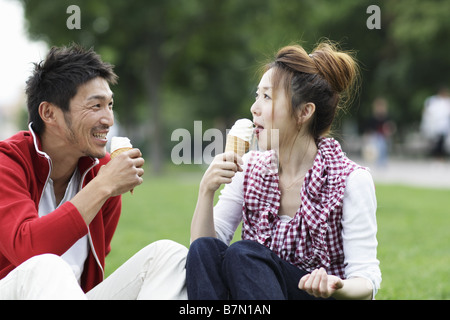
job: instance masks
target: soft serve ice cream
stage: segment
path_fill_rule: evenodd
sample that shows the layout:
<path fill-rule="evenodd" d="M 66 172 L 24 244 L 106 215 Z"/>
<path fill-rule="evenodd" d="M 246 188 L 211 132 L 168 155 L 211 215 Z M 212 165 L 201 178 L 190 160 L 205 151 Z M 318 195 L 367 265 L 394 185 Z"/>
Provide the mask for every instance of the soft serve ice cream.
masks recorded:
<path fill-rule="evenodd" d="M 119 137 L 113 136 L 111 142 L 111 158 L 113 158 L 125 151 L 132 149 L 132 145 L 129 138 L 125 137 Z"/>
<path fill-rule="evenodd" d="M 252 141 L 254 128 L 253 122 L 248 119 L 238 119 L 228 133 L 226 141 L 225 152 L 231 151 L 236 153 L 240 156 L 244 155 L 248 151 L 250 147 L 251 139 Z"/>

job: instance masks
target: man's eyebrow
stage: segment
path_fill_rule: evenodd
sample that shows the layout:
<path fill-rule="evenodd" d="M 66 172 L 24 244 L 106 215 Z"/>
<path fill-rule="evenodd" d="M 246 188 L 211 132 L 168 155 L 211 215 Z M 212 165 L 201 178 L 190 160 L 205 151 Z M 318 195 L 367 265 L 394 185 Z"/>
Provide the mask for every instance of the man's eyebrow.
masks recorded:
<path fill-rule="evenodd" d="M 114 94 L 112 94 L 110 98 L 108 96 L 102 95 L 93 95 L 87 98 L 87 100 L 105 100 L 112 99 L 114 98 Z"/>

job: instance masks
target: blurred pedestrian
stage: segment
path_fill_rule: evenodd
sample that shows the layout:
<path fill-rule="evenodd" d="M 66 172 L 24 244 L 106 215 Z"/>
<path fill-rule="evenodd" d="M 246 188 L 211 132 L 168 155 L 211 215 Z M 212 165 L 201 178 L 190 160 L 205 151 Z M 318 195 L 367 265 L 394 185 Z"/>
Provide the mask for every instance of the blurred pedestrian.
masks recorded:
<path fill-rule="evenodd" d="M 445 158 L 448 154 L 446 147 L 446 141 L 449 137 L 450 131 L 450 93 L 448 87 L 443 86 L 438 90 L 437 94 L 430 97 L 425 100 L 421 125 L 421 131 L 425 138 L 429 140 L 432 146 L 429 154 L 434 158 L 441 160 Z"/>
<path fill-rule="evenodd" d="M 372 108 L 372 113 L 365 127 L 363 154 L 364 158 L 374 163 L 379 166 L 385 166 L 388 161 L 391 138 L 396 130 L 396 125 L 389 116 L 388 103 L 386 99 L 382 97 L 378 97 L 373 101 Z"/>

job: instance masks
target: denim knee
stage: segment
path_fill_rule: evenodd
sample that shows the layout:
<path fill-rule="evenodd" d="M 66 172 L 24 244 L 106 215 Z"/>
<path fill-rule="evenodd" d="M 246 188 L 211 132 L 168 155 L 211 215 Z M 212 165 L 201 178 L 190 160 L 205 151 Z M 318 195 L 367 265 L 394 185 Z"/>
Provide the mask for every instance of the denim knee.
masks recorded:
<path fill-rule="evenodd" d="M 245 271 L 246 266 L 252 265 L 258 260 L 265 260 L 264 257 L 267 256 L 269 249 L 262 245 L 254 241 L 248 240 L 242 240 L 234 243 L 226 250 L 224 257 L 224 268 L 229 272 L 234 272 Z"/>
<path fill-rule="evenodd" d="M 212 237 L 202 237 L 198 238 L 191 243 L 190 246 L 189 250 L 196 251 L 202 251 L 202 250 L 210 248 L 214 244 L 217 239 Z"/>
<path fill-rule="evenodd" d="M 262 245 L 254 241 L 248 240 L 241 240 L 234 243 L 230 246 L 226 252 L 226 259 L 237 260 L 254 256 L 259 256 L 266 253 L 269 249 Z"/>
<path fill-rule="evenodd" d="M 197 263 L 201 261 L 203 263 L 210 263 L 214 261 L 217 263 L 221 263 L 223 257 L 223 253 L 227 250 L 228 246 L 220 240 L 216 238 L 210 237 L 201 237 L 192 242 L 189 249 L 187 257 L 187 263 L 189 266 L 192 262 L 196 261 Z"/>
<path fill-rule="evenodd" d="M 202 237 L 197 239 L 192 242 L 189 248 L 188 256 L 197 256 L 201 257 L 205 253 L 210 253 L 216 251 L 221 242 L 225 247 L 226 245 L 216 238 L 210 237 Z"/>

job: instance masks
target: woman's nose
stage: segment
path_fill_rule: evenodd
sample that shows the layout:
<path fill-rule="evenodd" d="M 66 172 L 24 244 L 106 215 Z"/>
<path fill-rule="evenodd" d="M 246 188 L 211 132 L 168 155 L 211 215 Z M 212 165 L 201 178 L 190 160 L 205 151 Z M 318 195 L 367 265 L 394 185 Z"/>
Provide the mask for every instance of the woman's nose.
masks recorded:
<path fill-rule="evenodd" d="M 259 110 L 260 110 L 258 105 L 258 101 L 255 101 L 252 105 L 250 109 L 252 115 L 257 116 L 259 115 Z"/>

